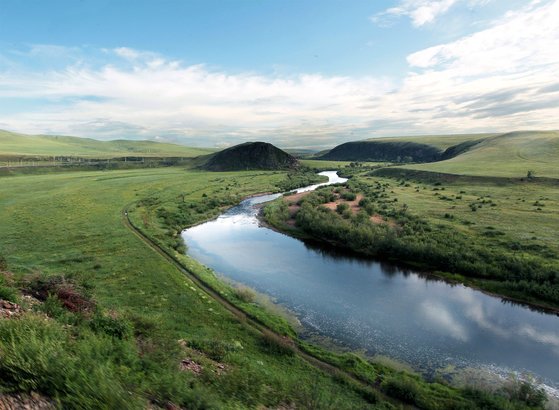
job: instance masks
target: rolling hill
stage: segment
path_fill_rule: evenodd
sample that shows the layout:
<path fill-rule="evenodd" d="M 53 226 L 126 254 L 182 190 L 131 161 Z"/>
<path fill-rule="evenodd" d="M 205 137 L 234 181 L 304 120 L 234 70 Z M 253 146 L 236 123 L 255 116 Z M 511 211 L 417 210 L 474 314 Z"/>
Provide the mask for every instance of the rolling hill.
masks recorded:
<path fill-rule="evenodd" d="M 223 150 L 209 156 L 200 167 L 205 170 L 216 171 L 252 170 L 259 169 L 268 170 L 283 169 L 290 169 L 298 167 L 298 161 L 291 155 L 269 143 L 261 142 L 246 142 Z"/>
<path fill-rule="evenodd" d="M 523 131 L 503 134 L 487 138 L 478 144 L 454 157 L 443 161 L 424 164 L 411 164 L 403 167 L 407 168 L 444 173 L 481 176 L 526 177 L 528 169 L 532 171 L 536 177 L 544 177 L 559 178 L 559 131 Z"/>
<path fill-rule="evenodd" d="M 403 137 L 380 138 L 344 143 L 321 155 L 317 159 L 347 161 L 386 161 L 407 163 L 412 162 L 431 162 L 449 158 L 458 155 L 486 138 L 493 136 L 495 134 L 465 134 L 463 135 L 431 136 Z"/>
<path fill-rule="evenodd" d="M 39 158 L 56 156 L 69 157 L 100 158 L 100 159 L 130 156 L 155 157 L 194 157 L 211 153 L 215 151 L 214 149 L 185 147 L 181 145 L 148 141 L 136 141 L 124 140 L 102 141 L 93 139 L 67 136 L 33 135 L 29 135 L 0 130 L 0 159 L 5 160 L 34 157 Z"/>

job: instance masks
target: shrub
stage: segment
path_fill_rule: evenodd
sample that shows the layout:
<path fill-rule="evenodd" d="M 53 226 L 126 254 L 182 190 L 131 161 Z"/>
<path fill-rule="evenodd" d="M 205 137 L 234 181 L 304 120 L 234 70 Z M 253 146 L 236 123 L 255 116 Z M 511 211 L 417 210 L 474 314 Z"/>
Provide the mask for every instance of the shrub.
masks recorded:
<path fill-rule="evenodd" d="M 124 339 L 129 338 L 132 334 L 132 328 L 131 324 L 127 320 L 114 316 L 104 315 L 100 314 L 96 314 L 89 323 L 89 325 L 94 332 L 99 333 L 105 334 L 111 337 L 119 339 Z"/>
<path fill-rule="evenodd" d="M 50 317 L 53 318 L 61 318 L 66 312 L 62 304 L 58 298 L 53 295 L 49 295 L 46 299 L 43 304 L 40 305 L 39 309 Z"/>
<path fill-rule="evenodd" d="M 416 381 L 408 377 L 402 375 L 398 376 L 394 375 L 387 378 L 382 382 L 381 386 L 384 392 L 390 396 L 411 404 L 415 403 L 418 397 L 419 393 L 419 389 Z"/>
<path fill-rule="evenodd" d="M 346 211 L 349 210 L 349 207 L 347 203 L 341 203 L 336 206 L 336 211 L 338 214 L 342 214 Z"/>
<path fill-rule="evenodd" d="M 34 297 L 42 301 L 46 301 L 49 297 L 53 296 L 57 298 L 65 309 L 72 312 L 84 312 L 94 310 L 95 304 L 89 296 L 85 287 L 78 284 L 72 279 L 62 275 L 53 275 L 49 276 L 41 274 L 26 278 L 27 283 L 26 287 Z"/>
<path fill-rule="evenodd" d="M 204 353 L 210 358 L 217 361 L 222 361 L 228 353 L 237 350 L 233 344 L 227 343 L 219 340 L 207 339 L 201 340 L 193 340 L 189 342 L 189 346 L 193 348 L 201 351 Z"/>
<path fill-rule="evenodd" d="M 253 290 L 249 288 L 244 286 L 239 286 L 241 287 L 236 287 L 234 290 L 234 294 L 237 298 L 243 302 L 248 303 L 250 303 L 254 302 L 256 294 Z"/>
<path fill-rule="evenodd" d="M 352 192 L 347 192 L 341 195 L 341 197 L 345 200 L 350 201 L 354 201 L 356 198 L 356 194 Z"/>
<path fill-rule="evenodd" d="M 4 300 L 12 302 L 17 302 L 17 294 L 16 290 L 10 287 L 0 285 L 0 300 Z"/>
<path fill-rule="evenodd" d="M 504 390 L 511 400 L 521 402 L 533 408 L 542 408 L 547 400 L 547 396 L 543 390 L 536 387 L 531 379 L 525 380 L 521 380 L 515 377 L 511 377 L 508 381 L 507 385 L 504 388 Z"/>
<path fill-rule="evenodd" d="M 17 302 L 18 296 L 17 298 L 18 293 L 17 292 L 10 284 L 11 281 L 7 281 L 4 275 L 5 274 L 0 273 L 0 299 L 5 300 L 12 302 Z"/>
<path fill-rule="evenodd" d="M 289 338 L 284 336 L 280 336 L 272 332 L 265 330 L 262 334 L 261 339 L 261 343 L 264 349 L 270 353 L 277 355 L 284 355 L 291 356 L 295 353 L 293 341 Z"/>

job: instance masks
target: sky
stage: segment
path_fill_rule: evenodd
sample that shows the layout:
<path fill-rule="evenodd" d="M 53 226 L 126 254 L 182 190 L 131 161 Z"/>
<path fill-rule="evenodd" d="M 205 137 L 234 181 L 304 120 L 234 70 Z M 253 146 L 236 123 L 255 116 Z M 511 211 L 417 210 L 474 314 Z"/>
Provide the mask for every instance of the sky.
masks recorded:
<path fill-rule="evenodd" d="M 146 139 L 181 143 L 193 146 L 223 147 L 246 141 L 264 140 L 286 148 L 327 148 L 347 141 L 387 136 L 490 132 L 559 128 L 559 0 L 151 0 L 26 0 L 0 0 L 0 129 L 33 134 L 71 135 L 101 139 Z"/>

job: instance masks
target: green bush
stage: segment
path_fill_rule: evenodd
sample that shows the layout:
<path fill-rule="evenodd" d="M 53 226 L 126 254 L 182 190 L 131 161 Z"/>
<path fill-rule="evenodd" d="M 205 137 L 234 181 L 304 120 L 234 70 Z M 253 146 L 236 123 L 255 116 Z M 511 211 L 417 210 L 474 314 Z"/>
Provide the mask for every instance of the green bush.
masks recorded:
<path fill-rule="evenodd" d="M 349 205 L 346 203 L 339 203 L 336 208 L 336 212 L 339 214 L 344 214 L 348 209 L 349 211 Z"/>
<path fill-rule="evenodd" d="M 5 276 L 5 274 L 1 272 L 3 270 L 1 266 L 5 261 L 0 254 L 0 300 L 6 300 L 12 302 L 17 302 L 18 298 L 18 293 L 16 289 L 12 285 L 11 281 L 9 280 L 9 276 Z M 4 270 L 6 267 L 4 265 Z"/>
<path fill-rule="evenodd" d="M 4 286 L 0 284 L 0 300 L 4 300 L 12 302 L 17 302 L 18 299 L 16 290 L 10 287 Z"/>
<path fill-rule="evenodd" d="M 207 355 L 210 358 L 217 361 L 222 361 L 229 352 L 237 351 L 237 348 L 233 344 L 218 340 L 208 339 L 197 339 L 189 342 L 189 346 L 193 348 L 201 351 Z"/>
<path fill-rule="evenodd" d="M 265 330 L 262 334 L 261 339 L 261 343 L 265 350 L 270 353 L 277 355 L 293 356 L 295 352 L 294 347 L 293 341 L 289 338 L 284 336 L 280 336 L 272 332 Z"/>
<path fill-rule="evenodd" d="M 403 401 L 407 403 L 414 404 L 419 396 L 419 389 L 416 381 L 403 375 L 395 375 L 387 378 L 382 382 L 381 387 L 386 394 L 392 397 Z"/>
<path fill-rule="evenodd" d="M 40 306 L 39 304 L 39 310 L 43 312 L 52 318 L 61 318 L 67 313 L 59 299 L 55 296 L 51 294 L 47 298 Z"/>
<path fill-rule="evenodd" d="M 547 397 L 544 391 L 534 385 L 532 380 L 521 380 L 514 377 L 508 381 L 508 383 L 504 388 L 505 392 L 512 401 L 521 402 L 532 408 L 542 408 L 545 404 L 547 400 Z"/>
<path fill-rule="evenodd" d="M 119 339 L 124 339 L 129 338 L 132 334 L 132 327 L 130 323 L 126 320 L 115 316 L 115 317 L 107 315 L 97 314 L 90 320 L 89 324 L 92 330 L 97 333 L 103 333 L 111 337 Z"/>
<path fill-rule="evenodd" d="M 356 194 L 352 192 L 346 192 L 341 195 L 342 199 L 346 200 L 347 201 L 354 201 L 356 198 Z"/>
<path fill-rule="evenodd" d="M 256 296 L 255 292 L 251 289 L 245 286 L 241 286 L 239 287 L 234 288 L 234 295 L 241 301 L 246 303 L 250 303 L 254 302 Z"/>

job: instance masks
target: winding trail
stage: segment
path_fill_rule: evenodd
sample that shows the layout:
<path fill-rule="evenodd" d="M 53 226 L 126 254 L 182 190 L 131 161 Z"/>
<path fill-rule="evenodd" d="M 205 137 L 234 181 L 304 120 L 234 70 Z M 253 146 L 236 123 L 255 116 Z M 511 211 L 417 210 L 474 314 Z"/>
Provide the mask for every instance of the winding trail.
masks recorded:
<path fill-rule="evenodd" d="M 280 338 L 285 338 L 286 336 L 279 334 L 256 318 L 236 306 L 218 293 L 207 283 L 194 273 L 187 269 L 169 252 L 161 247 L 145 234 L 131 222 L 128 213 L 128 208 L 133 204 L 127 204 L 122 211 L 122 221 L 125 227 L 127 228 L 150 248 L 157 253 L 191 280 L 195 285 L 236 317 L 245 327 L 258 334 L 271 333 Z M 291 340 L 293 350 L 297 355 L 311 365 L 325 372 L 330 375 L 355 382 L 366 390 L 373 390 L 376 394 L 379 400 L 386 401 L 405 409 L 413 409 L 413 406 L 405 405 L 398 401 L 387 396 L 375 385 L 353 373 L 343 370 L 304 351 L 297 345 L 297 341 Z"/>

